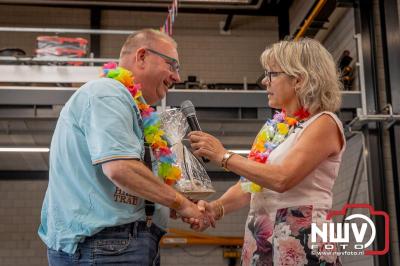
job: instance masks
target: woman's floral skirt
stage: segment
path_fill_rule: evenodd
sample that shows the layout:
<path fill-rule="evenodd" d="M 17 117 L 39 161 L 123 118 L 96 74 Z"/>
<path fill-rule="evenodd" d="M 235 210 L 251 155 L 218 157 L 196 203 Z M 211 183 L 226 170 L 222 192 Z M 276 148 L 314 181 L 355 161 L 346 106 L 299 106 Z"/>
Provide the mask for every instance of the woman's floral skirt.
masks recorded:
<path fill-rule="evenodd" d="M 265 266 L 269 265 L 280 266 L 320 265 L 329 266 L 341 266 L 339 258 L 336 253 L 336 245 L 329 245 L 335 247 L 334 249 L 324 250 L 325 245 L 321 243 L 321 239 L 317 239 L 319 243 L 311 243 L 311 222 L 319 224 L 325 221 L 326 211 L 314 210 L 312 205 L 307 206 L 301 206 L 285 208 L 277 210 L 276 215 L 273 221 L 267 213 L 260 212 L 256 213 L 250 213 L 246 223 L 245 236 L 242 254 L 241 264 L 245 266 L 249 265 L 256 266 Z"/>

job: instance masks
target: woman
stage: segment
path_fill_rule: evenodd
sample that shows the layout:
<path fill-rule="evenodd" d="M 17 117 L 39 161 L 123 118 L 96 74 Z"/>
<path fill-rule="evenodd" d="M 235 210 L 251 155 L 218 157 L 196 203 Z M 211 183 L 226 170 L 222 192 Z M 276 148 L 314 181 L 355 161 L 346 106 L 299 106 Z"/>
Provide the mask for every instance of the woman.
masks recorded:
<path fill-rule="evenodd" d="M 335 253 L 319 255 L 314 251 L 324 251 L 323 242 L 311 243 L 311 222 L 322 223 L 332 205 L 332 188 L 338 173 L 345 144 L 345 140 L 341 122 L 334 113 L 340 106 L 341 101 L 339 76 L 331 54 L 317 41 L 310 39 L 305 39 L 298 41 L 281 41 L 266 49 L 260 57 L 266 74 L 262 82 L 267 91 L 269 107 L 284 110 L 266 123 L 254 142 L 249 158 L 245 158 L 227 151 L 219 140 L 208 134 L 196 131 L 189 135 L 195 155 L 205 157 L 252 182 L 238 182 L 217 200 L 210 203 L 201 200 L 198 205 L 205 210 L 212 219 L 217 220 L 224 215 L 250 204 L 250 209 L 245 230 L 245 237 L 242 255 L 242 265 L 318 265 L 325 262 L 325 265 L 340 265 L 339 260 Z M 203 230 L 206 228 L 192 223 L 192 229 Z"/>

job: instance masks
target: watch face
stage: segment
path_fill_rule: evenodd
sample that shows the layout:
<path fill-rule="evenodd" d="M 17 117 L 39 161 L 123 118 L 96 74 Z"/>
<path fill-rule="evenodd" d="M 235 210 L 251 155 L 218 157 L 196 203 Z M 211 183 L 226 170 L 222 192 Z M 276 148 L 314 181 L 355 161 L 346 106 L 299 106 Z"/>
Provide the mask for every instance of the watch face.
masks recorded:
<path fill-rule="evenodd" d="M 234 152 L 230 151 L 229 151 L 227 152 L 223 155 L 223 159 L 222 160 L 221 165 L 224 169 L 226 171 L 230 171 L 226 168 L 228 159 L 235 154 Z"/>

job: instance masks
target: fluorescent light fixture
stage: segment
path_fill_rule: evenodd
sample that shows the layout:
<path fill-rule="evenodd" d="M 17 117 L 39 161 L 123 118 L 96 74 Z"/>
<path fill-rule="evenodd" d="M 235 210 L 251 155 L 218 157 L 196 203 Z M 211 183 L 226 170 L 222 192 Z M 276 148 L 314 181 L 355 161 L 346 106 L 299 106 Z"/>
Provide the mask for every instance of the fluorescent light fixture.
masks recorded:
<path fill-rule="evenodd" d="M 251 0 L 181 0 L 181 2 L 194 3 L 198 3 L 207 4 L 205 3 L 214 4 L 222 4 L 220 3 L 229 4 L 250 4 L 251 2 Z"/>
<path fill-rule="evenodd" d="M 246 155 L 250 153 L 250 150 L 229 150 L 231 151 L 238 154 L 242 154 Z"/>
<path fill-rule="evenodd" d="M 29 147 L 31 148 L 25 147 L 0 147 L 0 152 L 49 152 L 49 148 Z"/>

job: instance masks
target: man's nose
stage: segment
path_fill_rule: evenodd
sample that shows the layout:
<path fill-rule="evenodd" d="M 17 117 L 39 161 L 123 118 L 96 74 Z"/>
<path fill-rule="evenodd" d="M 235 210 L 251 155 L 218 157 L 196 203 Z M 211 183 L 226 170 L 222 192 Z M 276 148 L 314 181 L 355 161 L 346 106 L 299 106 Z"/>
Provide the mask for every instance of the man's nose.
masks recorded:
<path fill-rule="evenodd" d="M 171 79 L 172 79 L 174 83 L 179 83 L 181 80 L 179 72 L 173 72 L 172 76 L 171 74 Z"/>

